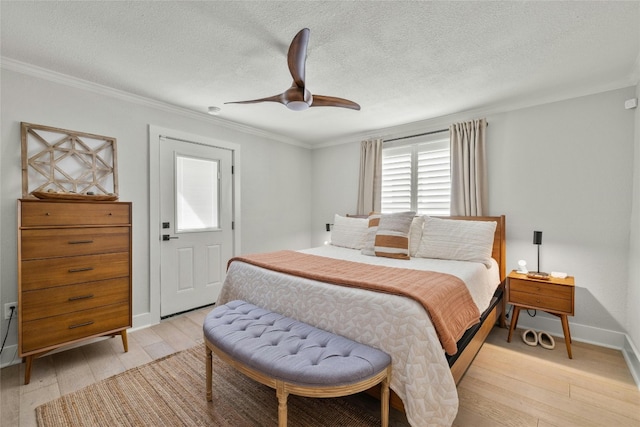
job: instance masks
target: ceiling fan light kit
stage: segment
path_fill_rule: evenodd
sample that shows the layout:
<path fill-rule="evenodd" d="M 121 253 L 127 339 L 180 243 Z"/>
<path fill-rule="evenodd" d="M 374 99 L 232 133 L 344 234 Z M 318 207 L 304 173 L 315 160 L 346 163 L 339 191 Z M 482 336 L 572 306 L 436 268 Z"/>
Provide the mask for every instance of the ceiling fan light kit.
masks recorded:
<path fill-rule="evenodd" d="M 319 95 L 312 95 L 310 91 L 306 88 L 305 77 L 306 56 L 310 31 L 308 28 L 304 28 L 296 34 L 292 41 L 288 51 L 287 57 L 289 70 L 293 79 L 292 86 L 283 93 L 269 97 L 245 101 L 227 102 L 224 104 L 245 104 L 265 102 L 275 102 L 283 104 L 289 109 L 295 111 L 302 111 L 312 107 L 338 107 L 356 110 L 360 110 L 360 106 L 355 102 L 345 99 L 336 97 Z"/>

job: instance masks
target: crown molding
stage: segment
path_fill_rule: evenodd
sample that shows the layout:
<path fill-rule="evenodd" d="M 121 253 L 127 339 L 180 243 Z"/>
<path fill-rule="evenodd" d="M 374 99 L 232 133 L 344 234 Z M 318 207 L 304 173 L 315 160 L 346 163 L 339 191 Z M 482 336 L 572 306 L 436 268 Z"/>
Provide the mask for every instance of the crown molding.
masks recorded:
<path fill-rule="evenodd" d="M 124 101 L 203 121 L 221 126 L 234 131 L 296 146 L 311 149 L 310 145 L 273 133 L 204 113 L 192 110 L 161 101 L 134 94 L 78 78 L 6 57 L 0 55 L 0 68 L 63 85 L 118 99 Z"/>

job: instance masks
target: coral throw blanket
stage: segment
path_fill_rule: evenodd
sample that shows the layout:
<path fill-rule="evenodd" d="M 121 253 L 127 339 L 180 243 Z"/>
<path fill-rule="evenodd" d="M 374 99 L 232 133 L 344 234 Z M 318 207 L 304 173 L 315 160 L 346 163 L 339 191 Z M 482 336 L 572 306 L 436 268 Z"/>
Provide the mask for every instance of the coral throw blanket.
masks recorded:
<path fill-rule="evenodd" d="M 457 342 L 468 328 L 479 322 L 480 313 L 463 281 L 455 276 L 443 273 L 373 265 L 312 255 L 286 250 L 276 252 L 247 255 L 233 258 L 228 262 L 240 261 L 278 272 L 334 284 L 371 290 L 410 297 L 423 305 L 429 315 L 444 349 L 449 356 L 457 353 Z"/>

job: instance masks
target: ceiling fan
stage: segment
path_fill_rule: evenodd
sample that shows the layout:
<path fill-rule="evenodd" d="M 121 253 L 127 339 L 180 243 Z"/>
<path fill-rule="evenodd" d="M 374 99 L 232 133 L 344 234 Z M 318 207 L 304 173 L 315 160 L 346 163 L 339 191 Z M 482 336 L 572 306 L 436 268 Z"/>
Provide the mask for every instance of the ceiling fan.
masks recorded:
<path fill-rule="evenodd" d="M 314 95 L 306 88 L 305 77 L 305 67 L 307 47 L 309 39 L 310 29 L 304 28 L 296 34 L 292 41 L 288 51 L 288 65 L 293 81 L 292 86 L 283 93 L 269 97 L 246 101 L 230 102 L 224 104 L 245 104 L 265 102 L 277 102 L 282 104 L 291 110 L 298 111 L 306 110 L 310 107 L 339 107 L 360 110 L 360 106 L 355 102 L 345 99 L 336 97 L 320 95 Z"/>

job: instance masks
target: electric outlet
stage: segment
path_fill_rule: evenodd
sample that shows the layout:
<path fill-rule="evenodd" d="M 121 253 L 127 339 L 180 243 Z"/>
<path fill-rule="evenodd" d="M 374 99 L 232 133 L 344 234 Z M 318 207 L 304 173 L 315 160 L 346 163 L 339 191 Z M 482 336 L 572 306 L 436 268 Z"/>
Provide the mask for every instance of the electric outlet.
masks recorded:
<path fill-rule="evenodd" d="M 12 302 L 14 303 L 10 303 L 4 304 L 4 319 L 6 320 L 11 318 L 12 311 L 11 309 L 13 306 L 13 317 L 17 317 L 17 302 Z"/>

